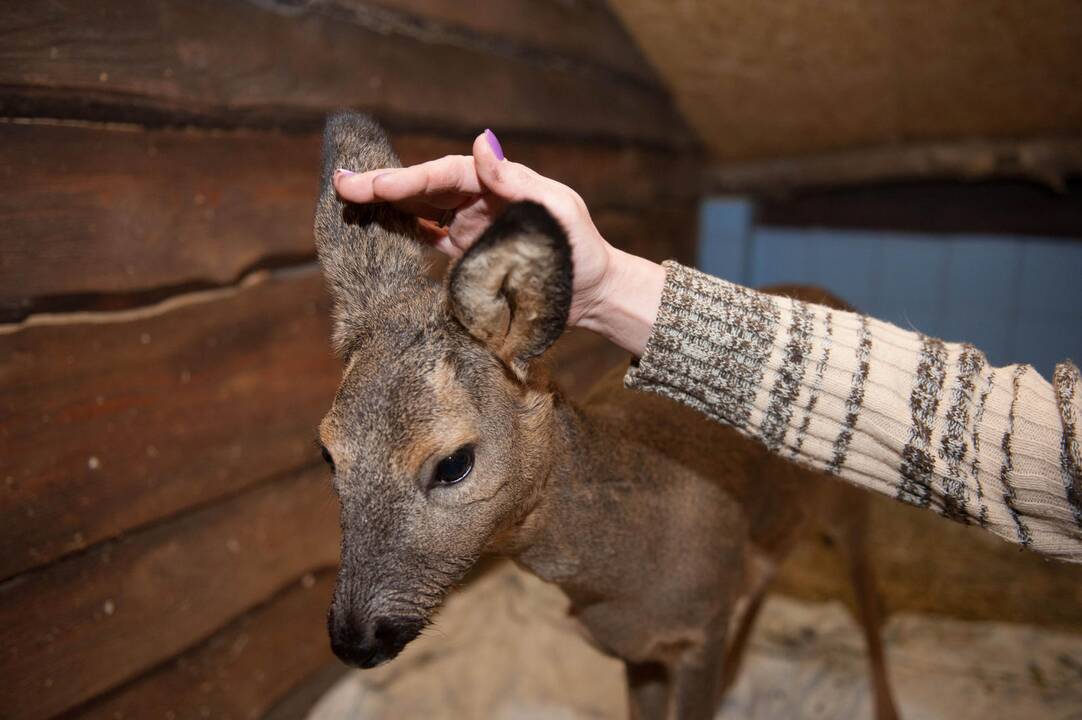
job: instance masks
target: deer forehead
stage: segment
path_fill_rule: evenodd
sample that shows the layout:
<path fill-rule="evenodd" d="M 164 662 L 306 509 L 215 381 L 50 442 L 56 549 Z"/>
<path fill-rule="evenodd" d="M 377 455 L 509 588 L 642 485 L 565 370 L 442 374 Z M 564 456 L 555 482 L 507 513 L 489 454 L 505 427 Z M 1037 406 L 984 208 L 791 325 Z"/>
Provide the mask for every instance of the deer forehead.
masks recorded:
<path fill-rule="evenodd" d="M 478 442 L 477 422 L 482 401 L 457 377 L 452 363 L 445 358 L 430 362 L 400 358 L 395 361 L 372 362 L 369 358 L 351 359 L 333 406 L 319 426 L 320 440 L 337 455 L 343 455 L 342 463 L 362 455 L 371 461 L 382 461 L 403 472 L 414 472 L 435 456 L 449 455 L 462 446 Z"/>
<path fill-rule="evenodd" d="M 478 402 L 456 376 L 453 365 L 445 359 L 440 359 L 432 371 L 425 376 L 424 380 L 433 398 L 431 418 L 434 422 L 428 424 L 411 438 L 411 442 L 404 448 L 403 459 L 408 467 L 419 467 L 435 456 L 449 455 L 459 448 L 477 442 L 477 424 Z"/>

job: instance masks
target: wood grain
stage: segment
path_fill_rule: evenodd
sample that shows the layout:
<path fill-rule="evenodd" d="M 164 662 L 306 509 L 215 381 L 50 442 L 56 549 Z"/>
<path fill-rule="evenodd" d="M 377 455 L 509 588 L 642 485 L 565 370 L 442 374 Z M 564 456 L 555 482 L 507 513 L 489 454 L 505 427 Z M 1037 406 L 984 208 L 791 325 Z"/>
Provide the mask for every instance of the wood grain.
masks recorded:
<path fill-rule="evenodd" d="M 235 620 L 199 645 L 127 684 L 77 709 L 70 717 L 105 720 L 173 717 L 177 719 L 207 717 L 242 720 L 262 717 L 293 690 L 330 663 L 344 671 L 331 652 L 326 632 L 325 619 L 334 585 L 334 572 L 324 571 L 317 574 L 308 574 L 257 608 Z"/>
<path fill-rule="evenodd" d="M 676 259 L 686 264 L 694 264 L 697 252 L 698 209 L 696 205 L 686 202 L 660 203 L 632 211 L 626 210 L 602 210 L 592 213 L 596 225 L 601 233 L 610 243 L 628 252 L 659 262 L 669 258 Z"/>
<path fill-rule="evenodd" d="M 337 0 L 336 4 L 367 11 L 375 22 L 387 16 L 378 12 L 378 7 L 395 11 L 401 15 L 386 18 L 399 26 L 414 25 L 416 34 L 452 39 L 488 47 L 498 54 L 531 54 L 549 57 L 551 62 L 562 61 L 596 66 L 648 82 L 656 83 L 656 77 L 631 38 L 602 0 L 579 0 L 575 2 L 552 2 L 544 0 L 487 0 L 472 3 L 452 2 L 445 0 Z"/>
<path fill-rule="evenodd" d="M 300 138 L 271 133 L 147 132 L 137 128 L 26 125 L 0 124 L 0 139 L 10 158 L 2 170 L 9 191 L 0 196 L 0 220 L 6 229 L 0 244 L 0 271 L 6 279 L 0 292 L 0 312 L 16 317 L 28 310 L 62 310 L 89 305 L 85 294 L 132 293 L 160 288 L 175 294 L 178 286 L 227 284 L 237 279 L 246 269 L 271 260 L 293 260 L 313 257 L 312 224 L 318 176 L 319 144 L 315 136 Z"/>
<path fill-rule="evenodd" d="M 609 74 L 604 81 L 572 65 L 523 55 L 495 56 L 486 49 L 403 33 L 381 24 L 368 24 L 344 3 L 216 2 L 209 0 L 156 0 L 135 4 L 117 0 L 79 0 L 65 4 L 37 3 L 7 5 L 2 12 L 6 41 L 0 48 L 0 114 L 218 126 L 261 126 L 316 129 L 327 110 L 342 107 L 363 108 L 394 124 L 478 130 L 480 122 L 501 130 L 528 131 L 548 136 L 635 140 L 670 146 L 688 143 L 690 137 L 663 88 Z"/>
<path fill-rule="evenodd" d="M 856 186 L 846 188 L 808 189 L 781 196 L 764 196 L 756 203 L 756 224 L 761 226 L 850 228 L 937 233 L 1024 235 L 1076 239 L 1082 237 L 1082 178 L 1066 182 L 1059 193 L 1026 182 L 1012 181 L 957 182 L 929 181 Z"/>
<path fill-rule="evenodd" d="M 316 267 L 257 277 L 237 288 L 188 294 L 157 305 L 125 312 L 38 316 L 24 324 L 0 328 L 0 474 L 5 486 L 0 501 L 1 578 L 193 506 L 212 503 L 273 475 L 315 461 L 314 428 L 330 404 L 341 370 L 329 347 L 329 308 Z"/>
<path fill-rule="evenodd" d="M 91 307 L 106 309 L 146 303 L 179 292 L 231 283 L 249 269 L 311 259 L 314 255 L 311 228 L 318 175 L 320 137 L 313 134 L 295 136 L 269 132 L 219 132 L 141 129 L 136 127 L 0 123 L 0 140 L 11 160 L 0 169 L 8 190 L 0 196 L 0 221 L 6 229 L 0 240 L 0 321 L 18 319 L 29 313 Z M 699 182 L 691 156 L 634 147 L 505 139 L 508 153 L 517 160 L 578 190 L 597 213 L 611 210 L 647 212 L 676 203 L 689 204 Z M 470 150 L 470 139 L 402 132 L 392 138 L 405 165 Z"/>
<path fill-rule="evenodd" d="M 1063 192 L 1069 179 L 1082 174 L 1082 139 L 1076 131 L 1056 135 L 990 140 L 964 138 L 946 141 L 895 143 L 879 146 L 743 162 L 731 162 L 716 166 L 707 173 L 705 183 L 709 191 L 719 193 L 751 193 L 774 196 L 810 189 L 860 188 L 871 184 L 906 182 L 929 184 L 944 180 L 968 182 L 998 180 L 1020 180 L 1044 186 L 1041 190 Z"/>
<path fill-rule="evenodd" d="M 326 469 L 321 466 L 269 483 L 237 497 L 22 576 L 0 587 L 0 630 L 4 651 L 0 659 L 0 709 L 11 720 L 51 717 L 139 675 L 159 663 L 204 640 L 228 622 L 315 570 L 336 566 L 338 555 L 337 510 Z M 325 632 L 322 623 L 311 634 Z"/>

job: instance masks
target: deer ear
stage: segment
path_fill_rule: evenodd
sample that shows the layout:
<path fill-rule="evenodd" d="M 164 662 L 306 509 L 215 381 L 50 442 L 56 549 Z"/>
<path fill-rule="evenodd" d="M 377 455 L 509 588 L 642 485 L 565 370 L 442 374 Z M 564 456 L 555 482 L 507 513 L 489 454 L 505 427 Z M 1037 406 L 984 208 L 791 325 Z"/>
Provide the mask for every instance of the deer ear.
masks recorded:
<path fill-rule="evenodd" d="M 571 251 L 566 234 L 561 226 L 543 206 L 532 202 L 519 202 L 510 205 L 453 267 L 448 276 L 448 298 L 451 312 L 473 336 L 487 345 L 520 379 L 524 379 L 528 362 L 541 354 L 559 338 L 567 324 L 572 294 L 572 268 Z"/>

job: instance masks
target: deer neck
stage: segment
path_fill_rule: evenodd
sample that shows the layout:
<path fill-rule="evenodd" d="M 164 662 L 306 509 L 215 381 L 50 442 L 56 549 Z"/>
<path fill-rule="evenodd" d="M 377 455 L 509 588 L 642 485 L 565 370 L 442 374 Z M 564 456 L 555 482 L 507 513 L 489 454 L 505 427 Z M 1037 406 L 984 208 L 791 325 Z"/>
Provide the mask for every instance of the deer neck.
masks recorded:
<path fill-rule="evenodd" d="M 604 492 L 598 492 L 598 488 L 615 472 L 597 457 L 595 450 L 599 439 L 589 418 L 564 398 L 558 396 L 554 409 L 551 457 L 553 461 L 540 489 L 537 503 L 523 522 L 516 547 L 509 553 L 518 564 L 544 580 L 557 584 L 574 600 L 597 595 L 596 578 L 603 562 L 593 541 L 604 532 L 605 521 L 612 515 L 611 498 Z"/>

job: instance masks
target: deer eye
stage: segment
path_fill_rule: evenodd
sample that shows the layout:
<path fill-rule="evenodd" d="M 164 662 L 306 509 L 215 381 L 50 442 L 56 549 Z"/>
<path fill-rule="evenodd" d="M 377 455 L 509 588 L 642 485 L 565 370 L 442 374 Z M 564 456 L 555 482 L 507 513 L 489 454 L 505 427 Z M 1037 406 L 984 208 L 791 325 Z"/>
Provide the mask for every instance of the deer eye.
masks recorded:
<path fill-rule="evenodd" d="M 328 450 L 325 446 L 321 445 L 320 448 L 322 457 L 324 461 L 329 467 L 333 473 L 335 470 L 335 464 L 333 458 Z"/>
<path fill-rule="evenodd" d="M 439 462 L 434 471 L 432 485 L 453 485 L 466 478 L 472 470 L 474 459 L 473 447 L 466 446 L 456 451 Z"/>

